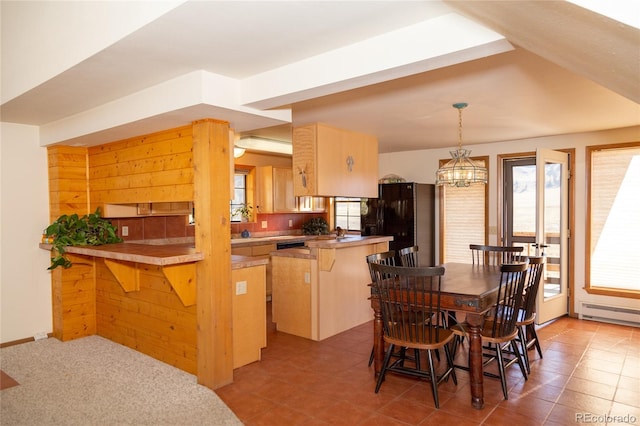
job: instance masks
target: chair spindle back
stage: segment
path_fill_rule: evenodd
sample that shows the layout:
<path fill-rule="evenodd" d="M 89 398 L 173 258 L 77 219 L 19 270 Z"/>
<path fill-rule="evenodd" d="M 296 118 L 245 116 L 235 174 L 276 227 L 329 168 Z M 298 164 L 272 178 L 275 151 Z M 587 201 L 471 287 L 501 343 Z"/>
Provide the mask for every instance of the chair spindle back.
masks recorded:
<path fill-rule="evenodd" d="M 528 265 L 527 261 L 522 263 L 506 264 L 501 265 L 501 274 L 497 302 L 493 312 L 493 317 L 490 324 L 491 330 L 490 337 L 503 337 L 517 332 L 516 325 L 519 311 L 523 304 L 523 293 Z"/>
<path fill-rule="evenodd" d="M 446 269 L 442 266 L 430 267 L 414 267 L 392 266 L 377 264 L 371 264 L 375 277 L 373 285 L 379 298 L 385 336 L 385 340 L 396 345 L 419 348 L 423 345 L 430 345 L 442 338 L 448 331 L 435 319 L 440 318 L 440 296 L 441 278 Z"/>
<path fill-rule="evenodd" d="M 494 246 L 486 245 L 470 244 L 469 247 L 471 251 L 473 264 L 498 266 L 504 264 L 519 262 L 524 247 L 512 246 Z"/>

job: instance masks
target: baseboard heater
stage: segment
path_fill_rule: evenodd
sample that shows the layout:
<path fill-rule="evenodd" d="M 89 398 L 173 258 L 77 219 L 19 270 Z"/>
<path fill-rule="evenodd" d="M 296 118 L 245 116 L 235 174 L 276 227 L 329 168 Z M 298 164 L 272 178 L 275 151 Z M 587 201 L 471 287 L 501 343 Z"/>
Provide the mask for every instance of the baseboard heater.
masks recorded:
<path fill-rule="evenodd" d="M 638 309 L 597 304 L 591 303 L 582 303 L 582 308 L 579 317 L 581 319 L 612 323 L 640 327 L 640 310 Z"/>

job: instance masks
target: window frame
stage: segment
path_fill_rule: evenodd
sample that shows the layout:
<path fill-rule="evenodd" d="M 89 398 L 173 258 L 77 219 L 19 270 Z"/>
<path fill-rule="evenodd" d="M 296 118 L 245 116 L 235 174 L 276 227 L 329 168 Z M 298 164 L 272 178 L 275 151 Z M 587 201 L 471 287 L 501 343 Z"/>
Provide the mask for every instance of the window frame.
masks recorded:
<path fill-rule="evenodd" d="M 640 147 L 640 141 L 634 142 L 600 145 L 587 146 L 585 162 L 586 168 L 586 199 L 587 205 L 585 239 L 585 290 L 588 294 L 601 295 L 633 299 L 640 299 L 640 290 L 629 290 L 610 287 L 598 287 L 592 286 L 591 279 L 591 259 L 592 247 L 591 243 L 592 235 L 592 194 L 593 172 L 592 167 L 593 153 L 608 150 L 617 150 L 629 148 L 636 148 Z"/>
<path fill-rule="evenodd" d="M 245 204 L 255 207 L 254 199 L 255 201 L 255 167 L 249 166 L 235 165 L 233 172 L 231 186 L 232 193 L 235 198 L 235 175 L 240 174 L 245 175 Z M 232 212 L 240 203 L 234 203 L 234 198 L 230 200 L 230 223 L 234 224 L 241 223 L 241 221 L 233 220 Z M 255 221 L 256 213 L 255 208 L 254 208 L 251 215 L 249 222 Z"/>
<path fill-rule="evenodd" d="M 337 214 L 338 210 L 338 205 L 344 203 L 353 203 L 358 202 L 358 211 L 361 212 L 361 207 L 362 199 L 359 197 L 341 197 L 335 196 L 333 202 L 333 217 L 335 226 L 338 226 Z M 347 226 L 346 231 L 361 232 L 361 217 L 362 217 L 361 213 L 358 213 L 358 216 L 360 224 L 358 229 L 352 229 Z M 349 222 L 349 218 L 352 216 L 347 215 L 347 225 Z"/>

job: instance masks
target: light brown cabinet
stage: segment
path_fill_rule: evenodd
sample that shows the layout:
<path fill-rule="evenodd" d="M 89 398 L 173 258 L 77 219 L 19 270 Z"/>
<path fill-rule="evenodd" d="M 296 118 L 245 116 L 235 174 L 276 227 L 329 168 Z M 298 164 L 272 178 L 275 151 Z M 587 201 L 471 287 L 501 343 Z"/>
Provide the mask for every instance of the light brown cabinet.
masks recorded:
<path fill-rule="evenodd" d="M 264 256 L 269 254 L 277 249 L 277 246 L 274 242 L 269 244 L 262 244 L 253 246 L 239 247 L 231 247 L 231 255 L 252 256 Z M 266 264 L 265 291 L 266 300 L 270 299 L 272 292 L 272 271 L 271 262 Z"/>
<path fill-rule="evenodd" d="M 303 197 L 298 197 L 298 211 L 303 212 L 326 212 L 326 201 L 325 197 L 305 196 Z"/>
<path fill-rule="evenodd" d="M 376 198 L 378 194 L 378 142 L 375 136 L 332 127 L 321 123 L 317 123 L 293 128 L 293 154 L 294 194 L 299 197 L 306 196 L 340 196 Z"/>
<path fill-rule="evenodd" d="M 132 217 L 157 216 L 188 215 L 192 213 L 193 206 L 193 202 L 155 202 L 151 203 L 140 203 L 118 204 L 104 204 L 103 218 L 125 218 Z"/>
<path fill-rule="evenodd" d="M 293 189 L 293 176 L 292 169 L 285 167 L 263 166 L 256 168 L 257 191 L 256 192 L 256 205 L 259 213 L 270 213 L 295 212 L 297 207 Z"/>
<path fill-rule="evenodd" d="M 261 359 L 261 349 L 267 346 L 266 329 L 266 305 L 264 300 L 265 286 L 265 265 L 256 266 L 231 270 L 231 278 L 234 291 L 233 302 L 233 368 L 237 368 Z"/>

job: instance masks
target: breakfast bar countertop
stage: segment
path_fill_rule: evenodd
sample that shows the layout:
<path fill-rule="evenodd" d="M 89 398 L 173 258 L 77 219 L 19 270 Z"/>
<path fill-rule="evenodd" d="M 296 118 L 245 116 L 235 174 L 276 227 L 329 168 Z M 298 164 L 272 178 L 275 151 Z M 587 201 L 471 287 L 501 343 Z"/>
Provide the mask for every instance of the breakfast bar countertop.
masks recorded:
<path fill-rule="evenodd" d="M 137 243 L 123 242 L 125 243 L 108 244 L 93 246 L 68 246 L 64 248 L 67 253 L 84 255 L 116 260 L 133 262 L 163 266 L 199 261 L 204 259 L 204 254 L 196 251 L 193 243 L 180 243 L 158 244 Z M 40 243 L 40 248 L 47 250 L 51 250 L 52 245 L 48 244 Z"/>

